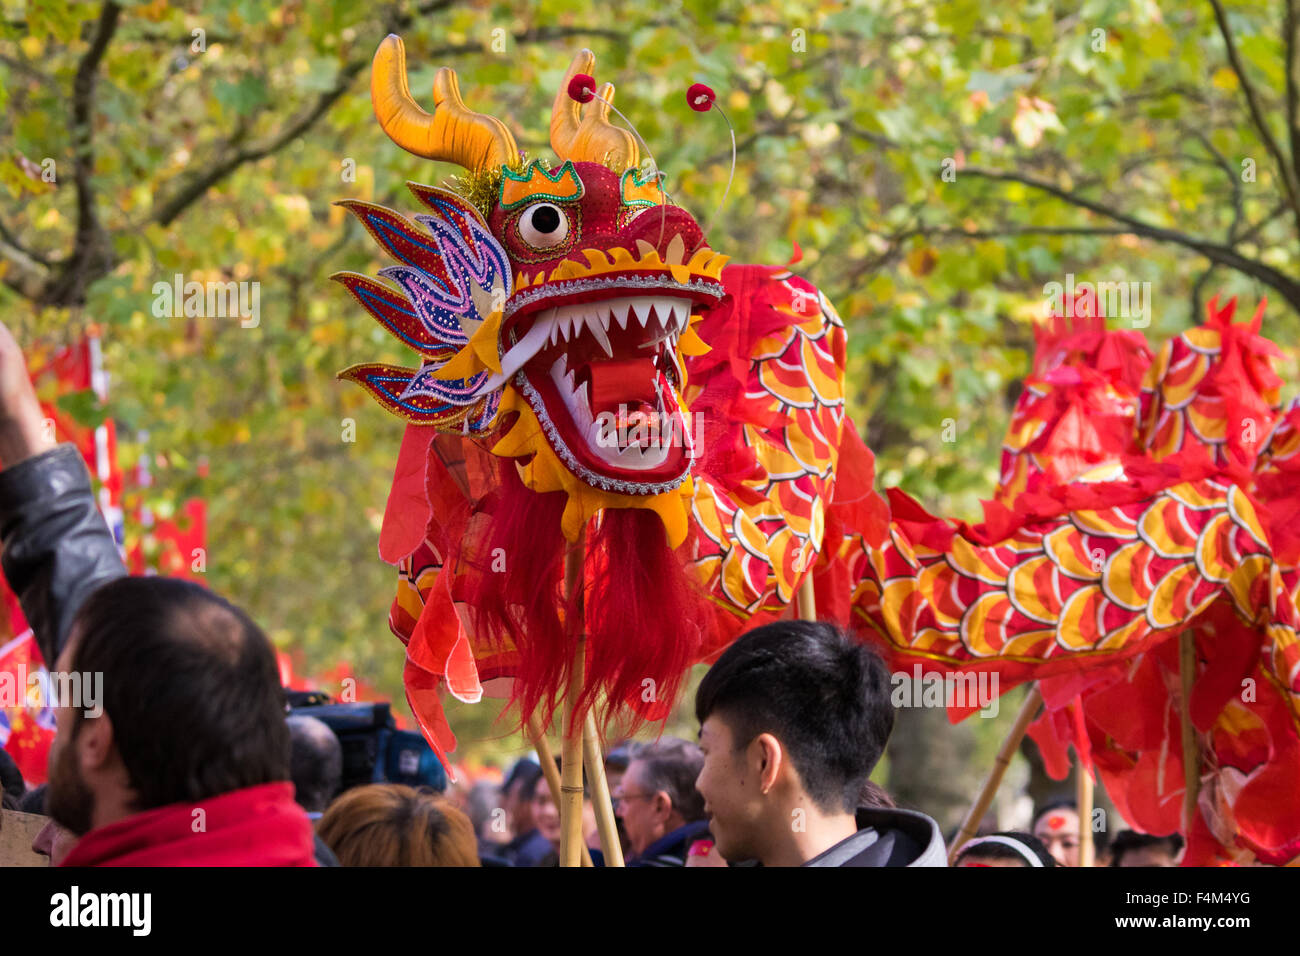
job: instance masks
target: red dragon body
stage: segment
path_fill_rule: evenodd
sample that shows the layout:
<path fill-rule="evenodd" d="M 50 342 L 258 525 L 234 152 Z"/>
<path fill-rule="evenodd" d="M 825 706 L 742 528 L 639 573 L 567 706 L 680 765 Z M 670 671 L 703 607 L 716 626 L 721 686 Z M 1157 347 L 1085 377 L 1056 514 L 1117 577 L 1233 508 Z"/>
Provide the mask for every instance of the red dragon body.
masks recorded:
<path fill-rule="evenodd" d="M 1181 829 L 1177 634 L 1191 628 L 1199 655 L 1192 711 L 1203 754 L 1201 816 L 1188 828 L 1195 860 L 1288 860 L 1300 853 L 1300 813 L 1273 806 L 1300 785 L 1297 720 L 1300 662 L 1294 607 L 1300 535 L 1285 524 L 1300 506 L 1293 483 L 1300 411 L 1279 409 L 1269 344 L 1223 309 L 1152 359 L 1138 333 L 1109 331 L 1095 318 L 1060 324 L 1042 336 L 1034 372 L 1012 420 L 999 492 L 979 527 L 936 519 L 903 493 L 876 494 L 872 458 L 844 410 L 845 327 L 815 287 L 780 267 L 725 264 L 689 213 L 669 203 L 629 133 L 608 123 L 610 85 L 584 111 L 567 95 L 568 80 L 593 68 L 591 53 L 578 54 L 555 102 L 550 135 L 560 165 L 524 161 L 503 123 L 465 108 L 451 70 L 438 72 L 431 115 L 410 99 L 400 39 L 389 37 L 376 53 L 371 92 L 382 128 L 402 147 L 470 170 L 456 190 L 410 186 L 428 211 L 412 220 L 372 203 L 345 202 L 395 262 L 381 283 L 351 272 L 335 276 L 381 324 L 422 356 L 418 369 L 362 364 L 343 373 L 408 422 L 380 539 L 380 555 L 400 568 L 390 623 L 407 648 L 406 689 L 414 713 L 440 756 L 454 745 L 439 695 L 474 701 L 499 681 L 527 714 L 552 711 L 566 679 L 575 640 L 561 574 L 565 551 L 585 535 L 584 627 L 588 651 L 581 700 L 653 720 L 666 716 L 686 668 L 719 652 L 742 629 L 787 613 L 801 580 L 812 572 L 820 611 L 877 643 L 896 666 L 999 673 L 1003 689 L 1038 679 L 1049 709 L 1034 733 L 1058 773 L 1069 743 L 1099 772 L 1127 819 L 1152 833 Z"/>

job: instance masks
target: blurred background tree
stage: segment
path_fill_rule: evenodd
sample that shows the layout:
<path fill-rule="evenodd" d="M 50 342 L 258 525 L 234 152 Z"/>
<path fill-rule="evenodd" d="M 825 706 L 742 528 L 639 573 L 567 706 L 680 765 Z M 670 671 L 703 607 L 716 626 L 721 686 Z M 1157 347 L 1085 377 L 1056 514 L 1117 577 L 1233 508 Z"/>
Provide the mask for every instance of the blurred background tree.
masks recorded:
<path fill-rule="evenodd" d="M 331 202 L 351 196 L 411 208 L 404 181 L 439 182 L 457 170 L 405 154 L 380 133 L 370 111 L 366 68 L 380 38 L 395 31 L 406 39 L 413 91 L 426 95 L 438 65 L 455 65 L 468 103 L 504 119 L 530 153 L 546 154 L 550 102 L 573 51 L 588 45 L 665 172 L 674 198 L 705 219 L 722 196 L 731 155 L 724 127 L 687 109 L 683 91 L 696 80 L 713 85 L 736 126 L 740 161 L 730 198 L 709 239 L 737 261 L 784 263 L 803 250 L 799 268 L 837 304 L 849 327 L 851 412 L 876 455 L 881 485 L 901 485 L 936 512 L 972 520 L 995 484 L 1001 437 L 1032 351 L 1032 321 L 1044 314 L 1046 282 L 1150 281 L 1153 341 L 1197 322 L 1211 293 L 1271 298 L 1263 330 L 1286 347 L 1283 376 L 1295 381 L 1300 282 L 1295 281 L 1300 205 L 1299 0 L 1284 3 L 1127 0 L 991 5 L 975 0 L 752 0 L 748 2 L 394 2 L 222 0 L 134 3 L 0 0 L 0 290 L 6 319 L 26 341 L 71 341 L 89 322 L 101 329 L 125 464 L 148 454 L 155 473 L 148 504 L 165 516 L 196 493 L 210 500 L 209 583 L 250 609 L 280 647 L 296 649 L 311 671 L 342 663 L 400 702 L 401 650 L 385 627 L 393 581 L 374 549 L 401 426 L 333 376 L 353 361 L 407 358 L 327 277 L 340 268 L 372 273 L 381 266 L 374 246 Z M 1002 718 L 949 728 L 940 715 L 903 711 L 886 782 L 950 823 L 995 747 Z M 259 282 L 260 321 L 154 315 L 153 284 L 183 280 Z M 450 715 L 471 757 L 517 749 L 489 703 Z M 942 749 L 944 788 L 931 758 Z M 685 714 L 670 726 L 692 736 Z"/>

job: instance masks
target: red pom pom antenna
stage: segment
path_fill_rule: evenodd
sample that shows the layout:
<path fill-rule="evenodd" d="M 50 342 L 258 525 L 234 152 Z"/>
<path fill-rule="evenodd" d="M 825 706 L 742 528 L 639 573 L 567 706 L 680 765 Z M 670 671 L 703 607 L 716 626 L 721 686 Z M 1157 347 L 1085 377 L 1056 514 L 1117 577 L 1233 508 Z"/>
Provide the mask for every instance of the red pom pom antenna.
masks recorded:
<path fill-rule="evenodd" d="M 692 110 L 699 112 L 707 112 L 714 104 L 716 97 L 715 91 L 704 83 L 695 83 L 688 90 L 686 95 L 688 104 Z"/>
<path fill-rule="evenodd" d="M 580 103 L 586 103 L 594 100 L 596 86 L 594 78 L 586 74 L 575 74 L 569 82 L 567 90 L 569 96 L 574 100 Z"/>
<path fill-rule="evenodd" d="M 711 216 L 703 231 L 706 236 L 713 221 L 724 206 L 734 178 L 736 163 L 736 141 L 734 127 L 721 106 L 717 103 L 715 90 L 703 83 L 695 83 L 688 88 L 686 95 L 688 106 L 694 111 L 703 113 L 715 109 L 728 127 L 731 140 L 731 168 L 721 201 Z"/>

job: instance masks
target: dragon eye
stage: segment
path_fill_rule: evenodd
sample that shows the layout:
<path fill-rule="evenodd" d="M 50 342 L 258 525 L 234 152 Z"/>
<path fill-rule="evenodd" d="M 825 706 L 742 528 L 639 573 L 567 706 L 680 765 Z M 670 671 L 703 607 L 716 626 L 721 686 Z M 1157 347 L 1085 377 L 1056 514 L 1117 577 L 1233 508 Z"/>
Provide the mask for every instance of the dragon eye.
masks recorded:
<path fill-rule="evenodd" d="M 519 233 L 528 244 L 536 248 L 545 249 L 557 246 L 567 238 L 569 225 L 567 217 L 559 207 L 550 203 L 537 203 L 524 210 L 518 222 Z"/>

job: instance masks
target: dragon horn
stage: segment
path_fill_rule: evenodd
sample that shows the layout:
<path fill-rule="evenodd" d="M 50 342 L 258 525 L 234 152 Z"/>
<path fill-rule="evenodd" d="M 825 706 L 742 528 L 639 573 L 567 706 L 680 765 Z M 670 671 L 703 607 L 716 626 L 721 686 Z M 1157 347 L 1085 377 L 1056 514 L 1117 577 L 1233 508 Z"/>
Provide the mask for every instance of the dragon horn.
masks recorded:
<path fill-rule="evenodd" d="M 591 50 L 583 49 L 573 59 L 554 101 L 550 130 L 551 146 L 562 160 L 602 162 L 619 172 L 637 166 L 640 160 L 637 142 L 632 133 L 609 123 L 610 104 L 614 95 L 614 86 L 606 82 L 583 114 L 579 103 L 568 94 L 569 83 L 576 74 L 591 75 L 595 65 L 595 57 Z"/>
<path fill-rule="evenodd" d="M 408 84 L 403 41 L 391 33 L 381 43 L 372 62 L 371 89 L 373 107 L 382 129 L 397 145 L 421 157 L 455 163 L 472 172 L 518 163 L 519 151 L 511 133 L 499 119 L 468 110 L 461 98 L 455 71 L 444 67 L 436 73 L 433 86 L 435 108 L 432 114 L 425 112 L 411 96 Z"/>

